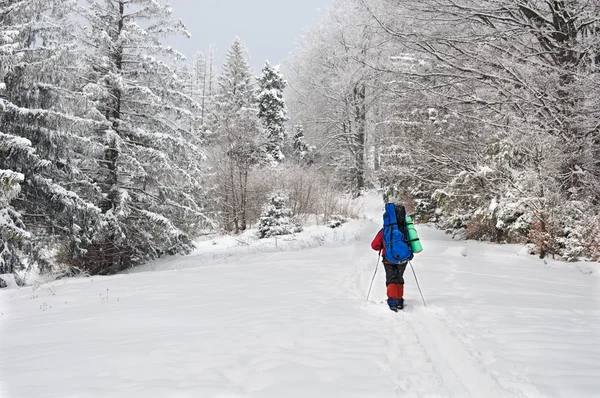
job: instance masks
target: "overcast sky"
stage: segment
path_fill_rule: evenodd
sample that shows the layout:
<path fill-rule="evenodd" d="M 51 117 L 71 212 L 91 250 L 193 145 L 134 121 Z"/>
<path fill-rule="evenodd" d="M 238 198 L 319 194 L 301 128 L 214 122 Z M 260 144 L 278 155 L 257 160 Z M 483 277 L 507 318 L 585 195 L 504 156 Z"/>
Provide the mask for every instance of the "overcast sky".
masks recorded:
<path fill-rule="evenodd" d="M 183 52 L 188 58 L 192 58 L 196 51 L 204 51 L 212 44 L 216 45 L 218 58 L 217 65 L 220 67 L 224 60 L 224 56 L 236 34 L 244 41 L 249 51 L 255 75 L 259 72 L 267 59 L 274 64 L 279 64 L 295 47 L 296 42 L 306 28 L 311 26 L 317 21 L 321 11 L 325 11 L 335 0 L 170 0 L 175 17 L 183 20 L 192 35 L 192 39 L 172 38 L 168 40 L 169 45 Z"/>

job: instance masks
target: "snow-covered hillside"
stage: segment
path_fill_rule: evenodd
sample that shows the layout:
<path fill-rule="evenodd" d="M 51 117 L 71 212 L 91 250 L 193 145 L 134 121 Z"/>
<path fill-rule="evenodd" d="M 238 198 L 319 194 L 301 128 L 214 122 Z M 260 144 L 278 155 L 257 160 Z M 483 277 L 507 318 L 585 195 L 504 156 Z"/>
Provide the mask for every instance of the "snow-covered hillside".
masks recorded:
<path fill-rule="evenodd" d="M 371 195 L 361 209 L 365 217 L 335 230 L 313 227 L 294 237 L 257 241 L 250 236 L 205 240 L 193 255 L 156 262 L 131 274 L 59 281 L 31 287 L 0 291 L 0 397 L 100 397 L 247 398 L 340 397 L 600 397 L 600 305 L 599 280 L 591 265 L 547 262 L 525 255 L 519 246 L 453 241 L 442 232 L 418 226 L 425 250 L 412 261 L 428 305 L 424 308 L 410 268 L 405 276 L 407 308 L 396 315 L 380 302 L 385 298 L 384 275 L 380 264 L 369 303 L 364 300 L 378 258 L 369 243 L 379 228 L 382 204 Z"/>

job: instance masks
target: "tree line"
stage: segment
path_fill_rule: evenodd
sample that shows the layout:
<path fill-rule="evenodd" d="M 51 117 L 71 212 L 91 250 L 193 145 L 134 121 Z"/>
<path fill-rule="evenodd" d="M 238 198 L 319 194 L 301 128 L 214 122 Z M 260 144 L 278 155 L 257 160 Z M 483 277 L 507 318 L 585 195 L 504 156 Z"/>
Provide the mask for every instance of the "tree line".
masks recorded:
<path fill-rule="evenodd" d="M 290 107 L 293 121 L 304 126 L 308 136 L 320 148 L 314 157 L 357 195 L 371 184 L 383 188 L 386 199 L 407 202 L 422 221 L 431 221 L 461 237 L 506 242 L 530 243 L 540 256 L 551 255 L 570 260 L 600 257 L 600 5 L 589 0 L 368 0 L 339 0 L 307 35 L 290 62 Z"/>
<path fill-rule="evenodd" d="M 254 77 L 243 41 L 235 38 L 220 69 L 214 65 L 214 48 L 189 60 L 163 41 L 169 35 L 190 36 L 183 23 L 172 16 L 171 8 L 163 1 L 87 0 L 5 0 L 0 2 L 0 273 L 20 273 L 27 270 L 59 271 L 66 275 L 114 273 L 164 255 L 189 253 L 196 237 L 211 232 L 240 233 L 259 221 L 262 207 L 274 193 L 284 190 L 294 215 L 312 211 L 325 218 L 339 207 L 329 198 L 319 205 L 308 179 L 332 192 L 324 175 L 310 168 L 308 151 L 301 126 L 294 134 L 287 134 L 288 118 L 283 93 L 286 83 L 278 67 L 266 63 L 259 77 Z"/>

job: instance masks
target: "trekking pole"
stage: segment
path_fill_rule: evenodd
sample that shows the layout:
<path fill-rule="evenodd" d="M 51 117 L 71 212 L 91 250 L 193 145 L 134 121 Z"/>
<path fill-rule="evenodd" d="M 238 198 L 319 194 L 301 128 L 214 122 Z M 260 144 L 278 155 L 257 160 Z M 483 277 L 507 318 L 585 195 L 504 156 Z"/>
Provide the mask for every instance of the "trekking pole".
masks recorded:
<path fill-rule="evenodd" d="M 409 262 L 410 265 L 414 275 L 416 283 L 422 299 L 425 307 L 426 307 L 426 303 L 421 290 L 416 274 L 413 265 L 412 267 L 412 262 Z"/>
<path fill-rule="evenodd" d="M 372 278 L 371 282 L 366 299 L 366 302 L 369 302 L 368 301 L 372 287 L 374 281 L 378 268 L 379 260 L 381 255 L 381 251 L 380 249 L 378 256 L 378 257 L 374 274 Z"/>

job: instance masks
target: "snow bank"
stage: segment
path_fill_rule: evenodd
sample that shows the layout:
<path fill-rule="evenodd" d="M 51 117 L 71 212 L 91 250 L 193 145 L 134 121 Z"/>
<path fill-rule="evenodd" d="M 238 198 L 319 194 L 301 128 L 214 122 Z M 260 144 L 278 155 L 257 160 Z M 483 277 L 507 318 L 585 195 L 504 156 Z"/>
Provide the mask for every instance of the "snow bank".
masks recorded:
<path fill-rule="evenodd" d="M 264 253 L 271 253 L 303 250 L 322 246 L 326 244 L 336 244 L 340 245 L 350 243 L 360 239 L 364 230 L 365 220 L 351 222 L 334 229 L 323 226 L 314 226 L 305 228 L 302 232 L 290 235 L 275 236 L 270 238 L 260 239 L 256 236 L 256 229 L 251 229 L 238 236 L 211 236 L 195 242 L 196 248 L 190 256 L 172 256 L 137 267 L 126 272 L 140 272 L 181 269 L 200 266 L 206 264 L 239 262 L 243 263 L 248 256 Z"/>

